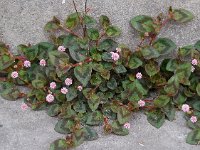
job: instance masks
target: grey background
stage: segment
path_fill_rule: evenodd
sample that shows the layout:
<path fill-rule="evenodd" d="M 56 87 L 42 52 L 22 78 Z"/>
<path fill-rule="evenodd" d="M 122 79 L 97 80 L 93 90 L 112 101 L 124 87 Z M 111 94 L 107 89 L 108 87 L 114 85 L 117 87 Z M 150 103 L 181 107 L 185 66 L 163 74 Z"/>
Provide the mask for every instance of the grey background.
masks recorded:
<path fill-rule="evenodd" d="M 129 24 L 129 20 L 133 17 L 139 14 L 145 14 L 154 16 L 161 12 L 165 12 L 170 5 L 176 8 L 184 8 L 193 12 L 196 17 L 194 21 L 183 25 L 168 25 L 169 29 L 164 28 L 160 36 L 164 37 L 168 37 L 174 40 L 178 46 L 182 46 L 186 44 L 191 44 L 199 39 L 200 30 L 200 0 L 89 0 L 88 6 L 93 9 L 89 14 L 97 18 L 102 14 L 109 16 L 114 24 L 122 28 L 122 35 L 118 41 L 126 44 L 133 49 L 136 47 L 139 40 L 137 37 L 137 33 L 130 28 Z M 73 11 L 72 3 L 71 0 L 66 0 L 66 4 L 62 5 L 60 0 L 0 0 L 0 40 L 10 45 L 12 51 L 16 52 L 16 46 L 23 43 L 25 44 L 29 43 L 33 44 L 42 41 L 46 41 L 47 37 L 43 31 L 43 27 L 54 15 L 64 20 L 69 13 Z M 181 112 L 177 112 L 175 122 L 167 122 L 158 130 L 147 123 L 145 115 L 138 113 L 134 114 L 130 122 L 131 124 L 130 135 L 123 137 L 112 135 L 104 135 L 100 126 L 96 128 L 100 134 L 100 138 L 98 140 L 90 142 L 85 142 L 84 144 L 77 148 L 77 150 L 122 150 L 161 150 L 179 150 L 183 149 L 188 150 L 199 150 L 200 146 L 192 146 L 185 143 L 185 137 L 190 130 L 187 128 Z M 28 110 L 23 112 L 20 108 L 22 101 L 11 102 L 0 99 L 0 150 L 48 150 L 49 146 L 49 143 L 58 138 L 64 136 L 57 133 L 53 130 L 56 120 L 47 116 L 44 111 L 36 112 Z M 83 9 L 83 4 L 84 0 L 77 0 L 78 10 Z"/>

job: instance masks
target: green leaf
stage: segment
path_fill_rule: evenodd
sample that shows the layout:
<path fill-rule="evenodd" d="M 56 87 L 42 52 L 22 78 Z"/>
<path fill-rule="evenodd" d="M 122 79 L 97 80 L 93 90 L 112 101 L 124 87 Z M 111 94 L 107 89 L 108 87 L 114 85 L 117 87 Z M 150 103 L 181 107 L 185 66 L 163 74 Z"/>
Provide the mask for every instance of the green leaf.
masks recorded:
<path fill-rule="evenodd" d="M 157 58 L 161 55 L 159 53 L 155 48 L 151 47 L 147 46 L 149 47 L 145 47 L 141 49 L 141 52 L 144 58 L 147 59 Z"/>
<path fill-rule="evenodd" d="M 157 39 L 153 44 L 153 47 L 157 50 L 160 55 L 164 55 L 168 54 L 176 49 L 176 45 L 171 39 L 165 38 L 161 38 Z"/>
<path fill-rule="evenodd" d="M 176 68 L 177 70 L 178 64 L 178 63 L 176 59 L 170 59 L 167 64 L 166 69 L 168 71 L 175 72 Z"/>
<path fill-rule="evenodd" d="M 13 83 L 9 82 L 0 82 L 1 88 L 1 89 L 0 93 L 3 98 L 7 100 L 11 100 L 11 101 L 15 100 L 19 98 L 21 93 L 19 90 Z"/>
<path fill-rule="evenodd" d="M 76 129 L 72 135 L 72 141 L 74 146 L 76 147 L 82 144 L 84 141 L 85 140 L 84 135 L 85 133 L 83 128 L 78 130 L 77 131 Z"/>
<path fill-rule="evenodd" d="M 95 125 L 99 125 L 102 124 L 103 120 L 103 116 L 101 112 L 100 111 L 97 111 L 89 113 L 88 112 L 86 124 L 89 125 L 93 125 L 91 126 Z"/>
<path fill-rule="evenodd" d="M 127 71 L 127 69 L 122 65 L 118 65 L 116 66 L 115 66 L 114 70 L 116 71 L 114 72 L 121 74 L 122 73 L 126 73 Z"/>
<path fill-rule="evenodd" d="M 58 30 L 60 27 L 60 21 L 55 17 L 53 17 L 53 20 L 48 22 L 45 26 L 44 29 L 45 31 L 50 32 Z"/>
<path fill-rule="evenodd" d="M 116 89 L 117 87 L 117 83 L 116 79 L 112 77 L 107 83 L 107 87 L 112 90 Z"/>
<path fill-rule="evenodd" d="M 194 46 L 193 45 L 190 45 L 186 46 L 179 48 L 178 53 L 179 56 L 183 58 L 187 56 L 190 56 L 192 51 L 194 48 Z"/>
<path fill-rule="evenodd" d="M 107 28 L 110 24 L 110 20 L 107 16 L 103 15 L 101 15 L 99 21 L 101 25 L 104 29 Z"/>
<path fill-rule="evenodd" d="M 194 46 L 196 50 L 197 49 L 200 53 L 200 40 L 196 42 Z"/>
<path fill-rule="evenodd" d="M 87 32 L 89 39 L 94 40 L 98 40 L 100 35 L 99 36 L 99 32 L 98 29 L 90 28 L 86 30 L 88 31 Z"/>
<path fill-rule="evenodd" d="M 173 10 L 173 18 L 176 22 L 177 21 L 181 23 L 185 23 L 191 21 L 194 17 L 194 16 L 190 11 L 183 9 L 177 9 Z"/>
<path fill-rule="evenodd" d="M 132 54 L 128 63 L 128 67 L 131 69 L 135 69 L 141 66 L 142 66 L 143 63 L 140 59 L 133 55 Z"/>
<path fill-rule="evenodd" d="M 52 117 L 57 116 L 60 112 L 61 110 L 60 105 L 56 104 L 53 104 L 48 108 L 47 113 L 48 115 Z"/>
<path fill-rule="evenodd" d="M 182 63 L 178 65 L 177 70 L 175 72 L 176 75 L 179 83 L 181 83 L 185 85 L 190 85 L 189 78 L 191 74 L 191 67 L 192 67 L 191 63 L 187 62 L 182 62 Z"/>
<path fill-rule="evenodd" d="M 92 128 L 88 126 L 86 126 L 82 129 L 84 129 L 84 134 L 85 132 L 84 136 L 85 140 L 90 141 L 98 139 L 99 136 L 98 135 L 96 131 Z"/>
<path fill-rule="evenodd" d="M 39 51 L 38 46 L 39 45 L 34 45 L 32 46 L 27 48 L 25 52 L 24 50 L 24 54 L 28 60 L 32 61 L 33 60 L 37 57 Z"/>
<path fill-rule="evenodd" d="M 45 87 L 46 82 L 43 80 L 36 79 L 32 81 L 32 86 L 35 88 L 40 89 Z"/>
<path fill-rule="evenodd" d="M 196 88 L 197 93 L 200 97 L 200 84 L 199 82 Z"/>
<path fill-rule="evenodd" d="M 93 17 L 86 15 L 84 15 L 83 20 L 83 24 L 88 25 L 92 25 L 96 23 L 96 21 Z"/>
<path fill-rule="evenodd" d="M 63 119 L 59 120 L 55 126 L 54 130 L 59 133 L 64 134 L 68 134 L 72 132 L 73 130 L 74 125 L 75 127 L 75 122 L 73 120 L 67 119 Z"/>
<path fill-rule="evenodd" d="M 157 128 L 160 128 L 163 124 L 165 120 L 165 115 L 159 110 L 154 110 L 147 113 L 147 119 L 149 123 L 153 126 Z"/>
<path fill-rule="evenodd" d="M 154 26 L 153 19 L 149 16 L 143 15 L 139 15 L 131 19 L 130 24 L 131 22 L 132 27 L 136 29 L 138 31 L 143 33 L 148 32 L 153 32 L 155 31 Z"/>
<path fill-rule="evenodd" d="M 90 96 L 87 102 L 88 102 L 88 104 L 90 108 L 93 112 L 96 111 L 100 103 L 100 97 L 96 94 L 92 92 L 90 92 Z"/>
<path fill-rule="evenodd" d="M 47 54 L 49 55 L 49 59 L 52 65 L 59 68 L 60 67 L 64 67 L 68 65 L 69 63 L 69 58 L 68 54 L 63 52 L 57 51 L 51 51 Z"/>
<path fill-rule="evenodd" d="M 113 121 L 111 125 L 112 129 L 112 131 L 114 134 L 124 136 L 129 134 L 129 133 L 128 129 L 124 128 L 122 124 L 121 126 L 118 121 Z"/>
<path fill-rule="evenodd" d="M 200 111 L 200 101 L 197 101 L 192 104 L 192 105 L 194 109 Z"/>
<path fill-rule="evenodd" d="M 70 57 L 71 55 L 72 59 L 78 62 L 80 62 L 84 61 L 87 57 L 87 50 L 85 49 L 80 48 L 77 44 L 72 45 L 74 46 L 69 47 Z"/>
<path fill-rule="evenodd" d="M 86 111 L 86 106 L 84 102 L 79 100 L 78 102 L 77 100 L 73 106 L 73 108 L 76 112 L 81 113 L 85 113 Z"/>
<path fill-rule="evenodd" d="M 171 103 L 166 104 L 168 105 L 164 105 L 166 106 L 162 108 L 162 110 L 165 114 L 169 120 L 169 121 L 173 121 L 175 118 L 175 114 L 176 110 L 173 104 Z"/>
<path fill-rule="evenodd" d="M 66 150 L 68 148 L 67 143 L 68 142 L 64 139 L 59 139 L 50 144 L 50 150 Z"/>
<path fill-rule="evenodd" d="M 108 52 L 110 52 L 116 49 L 117 47 L 117 42 L 113 41 L 115 40 L 110 39 L 106 39 L 101 42 L 100 43 L 98 49 L 99 51 L 103 51 L 104 50 Z"/>
<path fill-rule="evenodd" d="M 176 76 L 172 76 L 168 81 L 167 85 L 164 87 L 165 92 L 169 95 L 171 96 L 175 96 L 176 95 L 178 91 L 180 86 L 178 80 Z"/>
<path fill-rule="evenodd" d="M 81 82 L 84 87 L 87 85 L 91 77 L 92 69 L 92 68 L 91 64 L 83 64 L 83 65 L 75 67 L 74 72 L 74 74 L 78 81 Z"/>
<path fill-rule="evenodd" d="M 79 23 L 79 19 L 80 13 L 72 13 L 74 14 L 70 14 L 67 18 L 65 23 L 66 27 L 70 29 L 74 29 Z"/>
<path fill-rule="evenodd" d="M 185 103 L 187 99 L 187 98 L 184 94 L 179 92 L 174 98 L 175 99 L 173 99 L 176 104 L 181 105 Z"/>
<path fill-rule="evenodd" d="M 71 86 L 71 87 L 68 88 L 68 91 L 66 95 L 67 101 L 71 101 L 77 97 L 78 95 L 77 93 L 77 89 L 76 88 Z"/>
<path fill-rule="evenodd" d="M 154 61 L 149 61 L 149 63 L 145 65 L 145 70 L 150 77 L 153 76 L 159 72 L 160 70 L 158 63 Z"/>
<path fill-rule="evenodd" d="M 199 144 L 200 138 L 200 129 L 196 129 L 192 131 L 188 134 L 188 135 L 186 139 L 186 142 L 189 144 L 195 145 Z"/>
<path fill-rule="evenodd" d="M 1 71 L 8 68 L 9 67 L 14 63 L 14 59 L 10 57 L 10 56 L 5 54 L 5 55 L 0 56 L 0 71 Z"/>
<path fill-rule="evenodd" d="M 100 85 L 102 81 L 102 78 L 99 73 L 95 73 L 97 74 L 92 75 L 90 82 L 92 85 Z"/>
<path fill-rule="evenodd" d="M 161 96 L 157 96 L 159 97 L 154 100 L 154 104 L 155 106 L 160 108 L 163 107 L 169 103 L 170 99 L 171 98 L 165 95 L 159 95 Z"/>
<path fill-rule="evenodd" d="M 118 120 L 120 124 L 124 124 L 129 121 L 131 114 L 129 110 L 125 107 L 121 107 L 118 109 L 117 116 L 117 120 Z"/>
<path fill-rule="evenodd" d="M 115 37 L 120 35 L 121 33 L 121 31 L 118 27 L 114 26 L 108 26 L 106 29 L 106 35 L 109 37 Z"/>
<path fill-rule="evenodd" d="M 107 52 L 104 52 L 102 55 L 102 59 L 105 61 L 109 62 L 113 62 L 112 58 L 111 57 L 111 53 Z"/>

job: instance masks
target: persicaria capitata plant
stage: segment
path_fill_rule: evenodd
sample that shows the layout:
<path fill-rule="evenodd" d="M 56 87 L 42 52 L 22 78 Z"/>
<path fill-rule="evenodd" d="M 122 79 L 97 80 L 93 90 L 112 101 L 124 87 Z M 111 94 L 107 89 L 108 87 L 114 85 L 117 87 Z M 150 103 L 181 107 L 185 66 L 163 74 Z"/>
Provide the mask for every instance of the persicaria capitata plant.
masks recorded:
<path fill-rule="evenodd" d="M 45 110 L 50 117 L 56 117 L 58 121 L 54 128 L 56 132 L 66 135 L 65 139 L 56 139 L 50 146 L 50 150 L 66 150 L 80 145 L 85 141 L 89 141 L 97 139 L 98 135 L 93 126 L 97 126 L 101 125 L 106 134 L 127 135 L 132 126 L 129 121 L 131 116 L 137 111 L 141 111 L 146 114 L 148 122 L 156 128 L 160 128 L 164 123 L 166 119 L 170 121 L 174 121 L 176 110 L 183 111 L 188 126 L 191 130 L 186 139 L 187 143 L 195 145 L 200 144 L 200 41 L 178 48 L 174 41 L 166 37 L 158 37 L 159 34 L 166 25 L 172 22 L 181 23 L 186 23 L 194 19 L 194 15 L 190 11 L 183 9 L 177 9 L 170 7 L 167 13 L 155 17 L 144 15 L 133 16 L 130 22 L 130 26 L 137 31 L 141 40 L 136 49 L 132 49 L 123 44 L 117 42 L 115 38 L 120 38 L 121 29 L 113 23 L 106 15 L 101 15 L 98 20 L 88 15 L 87 0 L 86 0 L 84 12 L 78 12 L 75 2 L 73 1 L 75 12 L 69 15 L 63 23 L 56 16 L 46 24 L 44 29 L 48 34 L 50 40 L 33 45 L 26 45 L 22 44 L 18 46 L 18 54 L 13 54 L 5 43 L 0 42 L 0 72 L 1 96 L 8 100 L 12 100 L 23 99 L 23 103 L 20 108 L 24 111 L 30 108 L 33 110 Z M 20 86 L 27 88 L 27 92 L 21 92 Z"/>

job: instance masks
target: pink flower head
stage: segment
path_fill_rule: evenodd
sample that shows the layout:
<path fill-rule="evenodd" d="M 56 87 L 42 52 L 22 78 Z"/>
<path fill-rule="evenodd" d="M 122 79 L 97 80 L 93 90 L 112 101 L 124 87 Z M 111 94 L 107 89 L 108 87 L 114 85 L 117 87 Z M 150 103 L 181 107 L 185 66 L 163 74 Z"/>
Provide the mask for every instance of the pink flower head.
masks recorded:
<path fill-rule="evenodd" d="M 23 65 L 25 66 L 23 67 L 29 68 L 27 67 L 31 67 L 31 62 L 27 60 L 25 60 Z"/>
<path fill-rule="evenodd" d="M 16 78 L 18 77 L 18 72 L 17 71 L 13 71 L 11 74 L 11 77 L 15 79 Z"/>
<path fill-rule="evenodd" d="M 191 72 L 194 72 L 195 68 L 193 65 L 191 68 Z"/>
<path fill-rule="evenodd" d="M 82 91 L 83 87 L 79 85 L 77 88 L 79 91 Z"/>
<path fill-rule="evenodd" d="M 55 82 L 51 82 L 50 85 L 50 86 L 51 89 L 55 89 L 56 87 L 56 83 Z"/>
<path fill-rule="evenodd" d="M 67 86 L 71 85 L 72 83 L 72 79 L 70 78 L 66 78 L 65 83 Z"/>
<path fill-rule="evenodd" d="M 190 119 L 191 122 L 193 123 L 197 122 L 197 117 L 196 116 L 192 116 Z"/>
<path fill-rule="evenodd" d="M 58 52 L 59 51 L 63 52 L 67 49 L 63 46 L 59 46 L 58 48 Z"/>
<path fill-rule="evenodd" d="M 119 54 L 114 52 L 110 52 L 111 56 L 111 58 L 115 61 L 117 61 L 119 58 Z"/>
<path fill-rule="evenodd" d="M 68 89 L 66 87 L 62 87 L 64 88 L 61 88 L 61 93 L 63 94 L 67 94 L 68 93 Z"/>
<path fill-rule="evenodd" d="M 117 53 L 120 53 L 121 52 L 121 48 L 116 48 Z"/>
<path fill-rule="evenodd" d="M 189 112 L 190 110 L 190 108 L 188 104 L 183 104 L 182 107 L 182 111 L 185 112 Z"/>
<path fill-rule="evenodd" d="M 142 79 L 142 75 L 141 72 L 138 72 L 136 75 L 137 80 L 138 79 Z"/>
<path fill-rule="evenodd" d="M 198 63 L 197 59 L 194 59 L 191 61 L 192 65 L 197 65 Z"/>
<path fill-rule="evenodd" d="M 27 104 L 23 103 L 21 106 L 21 108 L 23 111 L 27 110 L 28 106 Z"/>
<path fill-rule="evenodd" d="M 129 124 L 128 122 L 124 124 L 124 128 L 129 129 L 130 129 L 130 122 Z"/>
<path fill-rule="evenodd" d="M 42 66 L 46 66 L 46 60 L 42 59 L 40 61 L 40 65 Z"/>
<path fill-rule="evenodd" d="M 46 97 L 46 101 L 50 103 L 54 101 L 54 96 L 52 94 L 48 94 Z"/>
<path fill-rule="evenodd" d="M 141 100 L 140 101 L 139 99 L 138 104 L 140 107 L 144 107 L 145 105 L 145 101 Z"/>

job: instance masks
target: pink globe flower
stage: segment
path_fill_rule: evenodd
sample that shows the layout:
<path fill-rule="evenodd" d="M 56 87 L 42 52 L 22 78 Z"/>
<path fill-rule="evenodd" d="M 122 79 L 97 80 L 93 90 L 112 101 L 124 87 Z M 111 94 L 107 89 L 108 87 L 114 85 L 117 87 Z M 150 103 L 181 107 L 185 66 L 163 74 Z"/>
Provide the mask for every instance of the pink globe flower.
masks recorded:
<path fill-rule="evenodd" d="M 67 49 L 63 46 L 59 46 L 58 48 L 58 52 L 59 51 L 63 52 Z"/>
<path fill-rule="evenodd" d="M 139 99 L 138 104 L 140 107 L 144 107 L 145 105 L 145 101 L 141 100 L 140 101 Z"/>
<path fill-rule="evenodd" d="M 42 66 L 46 66 L 46 60 L 42 59 L 40 61 L 40 65 Z"/>
<path fill-rule="evenodd" d="M 190 119 L 190 120 L 192 123 L 196 123 L 197 121 L 197 117 L 196 116 L 192 116 Z"/>
<path fill-rule="evenodd" d="M 11 77 L 15 79 L 16 78 L 18 77 L 18 72 L 17 71 L 13 71 L 11 74 Z"/>
<path fill-rule="evenodd" d="M 61 93 L 63 94 L 67 94 L 68 93 L 68 89 L 66 87 L 62 87 L 64 88 L 61 88 Z"/>
<path fill-rule="evenodd" d="M 28 105 L 24 103 L 21 105 L 21 109 L 24 111 L 28 109 Z"/>
<path fill-rule="evenodd" d="M 110 52 L 111 56 L 111 58 L 115 61 L 117 61 L 119 58 L 119 54 L 114 52 Z"/>
<path fill-rule="evenodd" d="M 121 48 L 116 48 L 116 52 L 119 53 L 121 52 Z"/>
<path fill-rule="evenodd" d="M 197 59 L 194 59 L 191 61 L 192 65 L 197 65 L 198 63 Z"/>
<path fill-rule="evenodd" d="M 191 72 L 194 72 L 195 68 L 193 65 L 191 68 Z"/>
<path fill-rule="evenodd" d="M 71 85 L 72 83 L 72 79 L 70 78 L 66 78 L 65 83 L 67 86 Z"/>
<path fill-rule="evenodd" d="M 51 82 L 50 85 L 50 86 L 51 89 L 55 89 L 56 87 L 56 83 L 55 82 Z"/>
<path fill-rule="evenodd" d="M 80 91 L 82 91 L 83 87 L 82 86 L 78 86 L 77 89 Z"/>
<path fill-rule="evenodd" d="M 27 68 L 31 67 L 31 62 L 27 60 L 25 60 L 23 65 L 25 65 L 23 66 Z"/>
<path fill-rule="evenodd" d="M 182 107 L 182 111 L 185 112 L 189 112 L 190 110 L 190 108 L 188 104 L 183 104 Z"/>
<path fill-rule="evenodd" d="M 136 75 L 137 80 L 138 79 L 142 79 L 142 73 L 140 72 L 139 71 Z"/>
<path fill-rule="evenodd" d="M 54 96 L 52 94 L 48 94 L 46 97 L 46 101 L 50 103 L 54 101 Z"/>
<path fill-rule="evenodd" d="M 130 122 L 129 124 L 128 122 L 124 124 L 124 128 L 129 129 L 130 129 Z"/>

